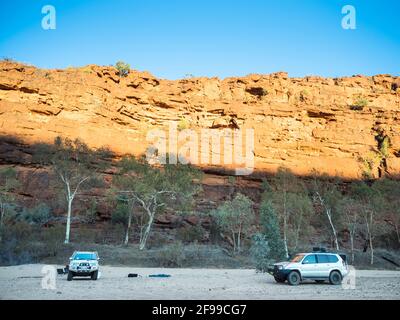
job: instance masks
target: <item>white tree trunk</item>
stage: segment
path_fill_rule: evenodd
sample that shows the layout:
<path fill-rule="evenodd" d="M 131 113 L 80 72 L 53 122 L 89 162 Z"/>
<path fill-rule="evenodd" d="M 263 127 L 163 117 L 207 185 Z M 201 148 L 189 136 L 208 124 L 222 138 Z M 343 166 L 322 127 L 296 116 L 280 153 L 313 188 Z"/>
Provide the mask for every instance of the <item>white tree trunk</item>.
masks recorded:
<path fill-rule="evenodd" d="M 70 195 L 68 198 L 68 208 L 67 215 L 66 230 L 65 239 L 64 243 L 67 244 L 69 243 L 70 237 L 70 226 L 71 222 L 72 204 L 73 199 Z"/>
<path fill-rule="evenodd" d="M 144 249 L 149 235 L 150 233 L 151 228 L 154 218 L 155 213 L 151 213 L 149 217 L 149 221 L 148 222 L 142 238 L 140 242 L 140 244 L 139 249 L 142 250 Z"/>
<path fill-rule="evenodd" d="M 285 254 L 286 258 L 289 258 L 288 248 L 287 241 L 287 217 L 286 200 L 286 192 L 284 192 L 284 198 L 283 203 L 284 207 L 283 212 L 283 237 Z"/>
<path fill-rule="evenodd" d="M 350 231 L 350 236 L 351 252 L 351 261 L 353 265 L 354 263 L 354 232 L 352 231 Z"/>
<path fill-rule="evenodd" d="M 238 233 L 237 240 L 237 250 L 240 254 L 241 250 L 241 231 L 240 228 Z"/>
<path fill-rule="evenodd" d="M 369 244 L 371 252 L 370 260 L 370 264 L 373 265 L 374 261 L 374 256 L 373 239 L 372 230 L 370 230 L 374 227 L 372 226 L 373 218 L 373 213 L 372 210 L 366 218 L 366 223 L 368 235 L 369 240 Z"/>
<path fill-rule="evenodd" d="M 129 236 L 131 225 L 132 216 L 132 212 L 129 213 L 127 228 L 126 227 L 126 232 L 124 241 L 124 245 L 128 245 L 129 240 Z"/>
<path fill-rule="evenodd" d="M 339 251 L 339 246 L 338 242 L 337 233 L 332 220 L 331 215 L 331 209 L 326 208 L 325 210 L 331 227 L 334 238 L 336 249 L 337 250 Z"/>

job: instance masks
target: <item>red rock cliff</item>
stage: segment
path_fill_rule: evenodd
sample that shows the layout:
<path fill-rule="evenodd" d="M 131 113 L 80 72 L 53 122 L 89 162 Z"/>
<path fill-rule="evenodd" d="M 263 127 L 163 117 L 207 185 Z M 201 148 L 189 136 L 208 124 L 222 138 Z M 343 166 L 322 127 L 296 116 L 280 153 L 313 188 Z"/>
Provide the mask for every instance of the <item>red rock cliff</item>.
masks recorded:
<path fill-rule="evenodd" d="M 387 75 L 345 77 L 336 79 L 315 77 L 289 78 L 285 72 L 267 75 L 251 75 L 239 78 L 194 78 L 171 81 L 157 78 L 146 72 L 131 71 L 127 78 L 120 78 L 115 68 L 92 65 L 64 70 L 45 70 L 16 63 L 0 62 L 0 135 L 19 138 L 26 143 L 42 142 L 52 142 L 56 136 L 79 137 L 92 147 L 109 146 L 114 152 L 142 154 L 149 145 L 144 137 L 151 128 L 166 128 L 171 121 L 198 131 L 203 128 L 219 129 L 233 126 L 240 129 L 253 128 L 255 133 L 254 150 L 256 171 L 274 172 L 279 166 L 286 166 L 298 175 L 308 175 L 314 168 L 320 172 L 350 178 L 360 178 L 363 166 L 359 160 L 377 151 L 378 145 L 376 137 L 381 131 L 391 139 L 384 169 L 388 175 L 400 174 L 400 78 Z M 0 151 L 0 159 L 10 157 L 13 148 L 9 147 Z M 378 168 L 374 166 L 372 173 L 378 177 Z"/>

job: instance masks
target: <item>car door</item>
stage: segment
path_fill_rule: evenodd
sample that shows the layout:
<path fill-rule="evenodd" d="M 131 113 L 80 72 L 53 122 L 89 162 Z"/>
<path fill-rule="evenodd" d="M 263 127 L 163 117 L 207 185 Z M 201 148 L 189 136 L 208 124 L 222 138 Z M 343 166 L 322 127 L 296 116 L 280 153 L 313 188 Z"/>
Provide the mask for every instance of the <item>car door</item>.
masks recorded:
<path fill-rule="evenodd" d="M 329 272 L 331 268 L 331 265 L 329 259 L 329 255 L 325 254 L 317 254 L 318 269 L 317 272 L 318 277 L 326 278 L 329 277 Z"/>
<path fill-rule="evenodd" d="M 314 278 L 317 271 L 317 264 L 316 255 L 314 254 L 310 254 L 306 256 L 305 256 L 303 260 L 302 261 L 301 274 L 303 278 Z"/>

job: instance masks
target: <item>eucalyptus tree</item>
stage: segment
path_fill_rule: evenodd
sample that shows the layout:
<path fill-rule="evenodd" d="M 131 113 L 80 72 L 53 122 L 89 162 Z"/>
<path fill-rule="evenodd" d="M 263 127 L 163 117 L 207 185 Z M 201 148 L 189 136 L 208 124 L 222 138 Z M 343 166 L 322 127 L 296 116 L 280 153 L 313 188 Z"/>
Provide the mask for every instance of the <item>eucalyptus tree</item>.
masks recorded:
<path fill-rule="evenodd" d="M 104 169 L 108 162 L 107 161 L 111 156 L 111 152 L 105 148 L 100 148 L 96 150 L 89 148 L 85 143 L 78 139 L 73 140 L 66 138 L 57 137 L 54 141 L 54 145 L 40 144 L 36 148 L 35 160 L 45 165 L 51 165 L 55 173 L 63 187 L 63 192 L 67 207 L 66 230 L 64 243 L 68 244 L 70 241 L 70 229 L 73 210 L 73 203 L 81 189 L 88 189 L 95 185 L 99 182 L 98 177 L 100 172 Z"/>
<path fill-rule="evenodd" d="M 116 193 L 119 200 L 125 201 L 130 203 L 129 208 L 130 208 L 128 221 L 132 221 L 132 217 L 134 210 L 142 212 L 141 220 L 139 246 L 140 250 L 144 249 L 148 240 L 155 217 L 163 212 L 167 209 L 172 209 L 182 213 L 189 210 L 193 203 L 193 197 L 200 189 L 199 184 L 195 182 L 201 178 L 201 172 L 189 165 L 175 164 L 167 164 L 159 167 L 151 166 L 144 157 L 135 158 L 134 156 L 126 156 L 119 162 L 119 174 L 116 175 L 113 182 L 116 188 Z"/>

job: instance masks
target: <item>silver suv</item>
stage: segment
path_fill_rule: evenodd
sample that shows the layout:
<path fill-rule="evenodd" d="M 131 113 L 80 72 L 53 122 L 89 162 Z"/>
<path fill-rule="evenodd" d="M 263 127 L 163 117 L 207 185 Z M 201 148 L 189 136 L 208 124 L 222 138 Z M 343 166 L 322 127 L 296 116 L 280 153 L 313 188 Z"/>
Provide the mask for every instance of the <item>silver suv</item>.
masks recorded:
<path fill-rule="evenodd" d="M 69 259 L 70 261 L 68 267 L 68 273 L 67 280 L 70 281 L 72 280 L 74 276 L 90 276 L 92 280 L 97 280 L 99 271 L 99 262 L 98 264 L 99 258 L 97 252 L 91 252 L 75 251 Z"/>
<path fill-rule="evenodd" d="M 347 266 L 345 255 L 340 255 L 335 253 L 321 252 L 313 252 L 311 253 L 300 253 L 296 255 L 288 262 L 284 262 L 276 263 L 268 269 L 268 272 L 273 275 L 276 281 L 280 283 L 287 281 L 291 285 L 297 285 L 302 281 L 308 279 L 316 281 L 318 284 L 328 280 L 332 285 L 337 285 L 341 284 L 342 280 L 348 273 L 348 264 Z"/>

